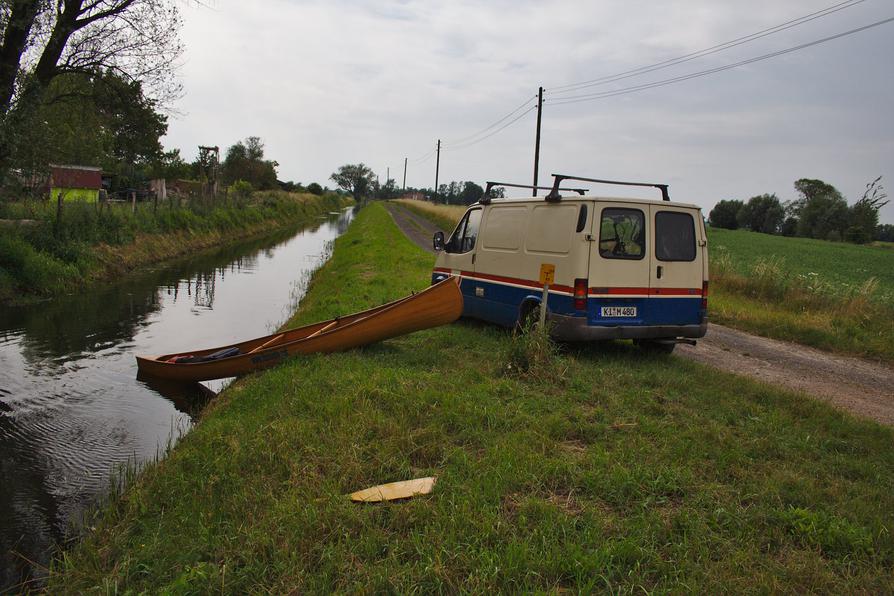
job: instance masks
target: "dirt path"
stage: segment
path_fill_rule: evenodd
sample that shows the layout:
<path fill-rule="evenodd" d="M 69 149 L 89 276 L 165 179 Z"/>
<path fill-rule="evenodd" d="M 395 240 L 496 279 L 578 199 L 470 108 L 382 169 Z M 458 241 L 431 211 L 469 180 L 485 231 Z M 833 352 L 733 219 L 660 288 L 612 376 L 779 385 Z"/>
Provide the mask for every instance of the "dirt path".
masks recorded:
<path fill-rule="evenodd" d="M 433 254 L 435 253 L 432 241 L 433 234 L 437 231 L 437 227 L 430 221 L 412 212 L 403 206 L 389 201 L 385 205 L 395 222 L 408 238 L 425 250 Z"/>
<path fill-rule="evenodd" d="M 681 345 L 675 350 L 677 355 L 727 371 L 747 376 L 774 385 L 808 394 L 858 416 L 868 418 L 887 425 L 894 425 L 894 368 L 855 358 L 837 355 L 796 344 L 756 336 L 717 324 L 711 323 L 706 337 L 698 341 L 697 347 Z M 432 223 L 396 204 L 388 202 L 387 206 L 397 224 L 409 238 L 428 251 L 433 252 L 431 238 L 436 228 Z"/>

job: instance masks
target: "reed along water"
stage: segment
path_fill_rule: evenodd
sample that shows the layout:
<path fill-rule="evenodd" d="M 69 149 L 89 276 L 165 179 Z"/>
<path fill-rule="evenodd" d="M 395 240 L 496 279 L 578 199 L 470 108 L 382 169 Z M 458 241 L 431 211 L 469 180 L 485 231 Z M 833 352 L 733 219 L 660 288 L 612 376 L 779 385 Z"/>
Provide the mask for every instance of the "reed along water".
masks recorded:
<path fill-rule="evenodd" d="M 332 241 L 346 229 L 352 217 L 351 209 L 300 230 L 287 232 L 145 270 L 121 280 L 29 306 L 0 308 L 0 577 L 0 593 L 38 584 L 55 546 L 64 541 L 87 508 L 96 504 L 109 490 L 113 477 L 125 466 L 138 466 L 157 457 L 191 427 L 205 394 L 195 387 L 187 388 L 137 378 L 136 354 L 158 354 L 218 346 L 271 333 L 291 315 L 304 292 L 311 273 L 328 258 Z M 210 387 L 219 390 L 220 381 Z"/>

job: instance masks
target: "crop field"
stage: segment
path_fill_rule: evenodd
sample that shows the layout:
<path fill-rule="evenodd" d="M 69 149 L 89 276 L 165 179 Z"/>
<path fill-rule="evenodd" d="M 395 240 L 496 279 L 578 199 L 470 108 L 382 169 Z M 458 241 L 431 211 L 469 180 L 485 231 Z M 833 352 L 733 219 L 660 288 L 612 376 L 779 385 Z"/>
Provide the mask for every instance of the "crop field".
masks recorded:
<path fill-rule="evenodd" d="M 720 262 L 727 255 L 734 272 L 746 276 L 759 261 L 776 260 L 787 275 L 799 277 L 813 284 L 824 284 L 831 295 L 850 296 L 872 278 L 878 282 L 872 299 L 890 303 L 894 302 L 894 251 L 884 246 L 860 245 L 803 238 L 784 237 L 739 230 L 708 228 L 710 260 Z"/>

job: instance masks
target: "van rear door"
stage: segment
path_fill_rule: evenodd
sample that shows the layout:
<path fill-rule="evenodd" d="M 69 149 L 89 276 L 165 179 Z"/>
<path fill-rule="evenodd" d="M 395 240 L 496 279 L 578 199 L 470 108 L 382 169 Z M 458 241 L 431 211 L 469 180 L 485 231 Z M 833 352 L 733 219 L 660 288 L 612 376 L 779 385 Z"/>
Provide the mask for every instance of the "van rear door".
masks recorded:
<path fill-rule="evenodd" d="M 591 325 L 616 326 L 636 326 L 645 324 L 648 308 L 650 268 L 651 264 L 648 225 L 651 220 L 648 205 L 600 200 L 592 204 L 595 210 L 591 233 L 594 243 L 590 256 L 588 283 L 589 287 L 588 320 Z"/>
<path fill-rule="evenodd" d="M 701 321 L 701 300 L 704 265 L 704 247 L 703 226 L 695 219 L 700 217 L 699 212 L 691 208 L 668 206 L 657 204 L 651 206 L 650 249 L 651 264 L 650 273 L 651 303 L 649 325 L 698 325 Z"/>

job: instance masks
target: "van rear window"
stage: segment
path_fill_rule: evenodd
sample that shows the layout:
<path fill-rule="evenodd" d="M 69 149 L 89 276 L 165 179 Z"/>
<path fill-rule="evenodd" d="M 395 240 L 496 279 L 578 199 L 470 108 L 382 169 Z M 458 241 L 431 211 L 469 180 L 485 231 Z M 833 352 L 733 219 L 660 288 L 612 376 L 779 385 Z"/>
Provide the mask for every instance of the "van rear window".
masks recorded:
<path fill-rule="evenodd" d="M 655 230 L 656 256 L 659 261 L 693 261 L 696 257 L 696 251 L 694 221 L 691 215 L 679 212 L 659 211 L 655 217 Z"/>
<path fill-rule="evenodd" d="M 599 241 L 599 251 L 602 258 L 617 259 L 643 259 L 645 252 L 645 242 L 644 213 L 637 209 L 615 208 L 605 208 L 602 212 Z"/>

